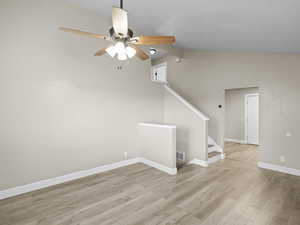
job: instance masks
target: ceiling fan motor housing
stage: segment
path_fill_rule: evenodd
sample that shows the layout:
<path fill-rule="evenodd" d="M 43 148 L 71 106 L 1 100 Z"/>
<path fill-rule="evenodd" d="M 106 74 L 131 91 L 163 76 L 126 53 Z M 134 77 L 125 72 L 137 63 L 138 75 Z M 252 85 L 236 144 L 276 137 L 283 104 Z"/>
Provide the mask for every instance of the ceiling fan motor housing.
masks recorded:
<path fill-rule="evenodd" d="M 121 38 L 117 35 L 116 34 L 115 30 L 112 28 L 114 27 L 110 28 L 109 32 L 110 36 L 114 39 L 118 39 L 117 40 Z M 129 39 L 133 37 L 133 31 L 130 29 L 128 29 L 128 31 L 127 36 L 123 36 L 125 37 L 120 39 Z"/>

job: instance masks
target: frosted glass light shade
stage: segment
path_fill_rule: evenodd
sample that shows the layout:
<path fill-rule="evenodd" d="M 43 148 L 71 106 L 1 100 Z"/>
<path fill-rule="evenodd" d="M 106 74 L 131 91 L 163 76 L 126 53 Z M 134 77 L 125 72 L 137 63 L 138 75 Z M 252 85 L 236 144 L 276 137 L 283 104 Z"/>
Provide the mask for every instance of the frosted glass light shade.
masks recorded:
<path fill-rule="evenodd" d="M 114 46 L 111 46 L 107 48 L 106 51 L 109 55 L 113 58 L 116 54 L 117 53 Z"/>
<path fill-rule="evenodd" d="M 133 48 L 129 46 L 127 46 L 126 49 L 126 53 L 129 58 L 131 58 L 135 56 L 136 52 L 137 51 Z"/>
<path fill-rule="evenodd" d="M 122 54 L 126 54 L 125 46 L 123 42 L 120 41 L 116 43 L 114 47 L 115 47 L 115 51 L 119 54 L 124 55 Z"/>
<path fill-rule="evenodd" d="M 120 54 L 119 52 L 118 56 L 118 60 L 121 60 L 122 61 L 127 59 L 127 57 L 126 53 Z"/>

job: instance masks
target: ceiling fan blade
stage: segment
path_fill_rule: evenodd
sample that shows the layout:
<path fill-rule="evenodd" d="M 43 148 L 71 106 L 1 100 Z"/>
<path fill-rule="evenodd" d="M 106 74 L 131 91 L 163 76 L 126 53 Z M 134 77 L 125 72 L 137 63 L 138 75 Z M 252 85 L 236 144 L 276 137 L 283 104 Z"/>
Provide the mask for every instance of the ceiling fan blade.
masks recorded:
<path fill-rule="evenodd" d="M 66 32 L 82 35 L 95 38 L 99 39 L 108 40 L 109 40 L 109 37 L 105 36 L 106 35 L 101 35 L 93 33 L 86 32 L 78 30 L 68 28 L 60 27 L 59 29 L 65 32 Z"/>
<path fill-rule="evenodd" d="M 113 7 L 112 12 L 112 21 L 114 30 L 117 36 L 124 36 L 126 37 L 128 33 L 128 20 L 127 11 L 126 11 L 122 9 L 117 7 Z"/>
<path fill-rule="evenodd" d="M 142 60 L 146 60 L 150 58 L 149 57 L 143 50 L 142 51 L 139 47 L 132 45 L 129 46 L 133 48 L 136 50 L 136 56 Z"/>
<path fill-rule="evenodd" d="M 101 56 L 105 54 L 106 53 L 106 49 L 108 48 L 104 48 L 100 50 L 95 53 L 95 56 Z"/>
<path fill-rule="evenodd" d="M 173 44 L 177 41 L 176 40 L 174 36 L 139 36 L 141 37 L 137 37 L 133 38 L 133 43 L 139 45 L 152 45 L 169 44 Z"/>

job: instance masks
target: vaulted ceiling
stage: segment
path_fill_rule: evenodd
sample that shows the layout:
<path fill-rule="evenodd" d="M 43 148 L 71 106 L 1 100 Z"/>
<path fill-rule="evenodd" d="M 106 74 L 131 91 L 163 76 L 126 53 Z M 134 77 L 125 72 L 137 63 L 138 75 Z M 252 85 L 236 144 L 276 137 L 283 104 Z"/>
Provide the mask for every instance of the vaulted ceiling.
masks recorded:
<path fill-rule="evenodd" d="M 177 46 L 182 48 L 203 50 L 240 51 L 286 52 L 300 52 L 300 0 L 124 0 L 124 7 L 129 13 L 129 24 L 131 28 L 141 34 L 150 35 L 175 35 L 177 39 Z M 70 2 L 95 11 L 104 17 L 110 19 L 112 5 L 119 6 L 119 0 L 67 0 Z"/>

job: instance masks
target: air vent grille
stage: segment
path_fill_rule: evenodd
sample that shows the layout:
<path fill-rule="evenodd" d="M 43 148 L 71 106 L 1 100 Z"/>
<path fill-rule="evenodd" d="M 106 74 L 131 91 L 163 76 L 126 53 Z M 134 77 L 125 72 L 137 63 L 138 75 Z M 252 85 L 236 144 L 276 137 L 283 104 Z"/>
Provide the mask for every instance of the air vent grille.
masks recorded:
<path fill-rule="evenodd" d="M 185 161 L 185 153 L 183 152 L 176 152 L 176 159 L 181 161 Z"/>

